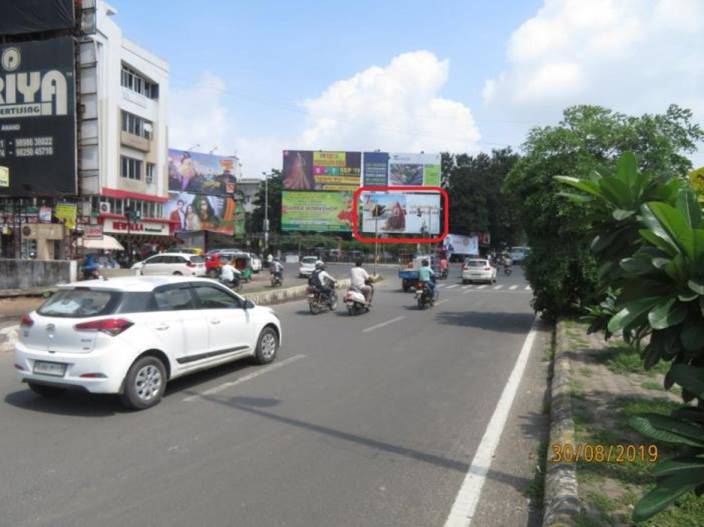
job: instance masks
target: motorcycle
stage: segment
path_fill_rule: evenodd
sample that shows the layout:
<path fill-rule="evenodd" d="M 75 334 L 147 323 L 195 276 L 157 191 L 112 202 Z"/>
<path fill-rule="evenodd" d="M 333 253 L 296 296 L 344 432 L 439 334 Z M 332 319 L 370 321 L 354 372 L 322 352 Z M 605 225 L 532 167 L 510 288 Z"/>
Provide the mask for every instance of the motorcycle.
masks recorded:
<path fill-rule="evenodd" d="M 435 301 L 434 295 L 432 294 L 430 289 L 426 283 L 420 282 L 416 288 L 415 296 L 417 304 L 419 309 L 425 309 L 434 305 Z"/>
<path fill-rule="evenodd" d="M 311 286 L 307 286 L 306 291 L 310 312 L 315 315 L 323 311 L 326 307 L 333 312 L 337 307 L 337 303 L 338 301 L 336 292 L 333 290 L 328 298 L 317 288 Z"/>
<path fill-rule="evenodd" d="M 239 275 L 235 275 L 235 277 L 232 281 L 220 279 L 220 282 L 227 287 L 234 291 L 239 292 L 242 288 L 242 281 Z"/>
<path fill-rule="evenodd" d="M 270 279 L 271 287 L 278 287 L 282 286 L 283 282 L 282 278 L 276 274 L 272 274 Z"/>
<path fill-rule="evenodd" d="M 504 275 L 506 276 L 510 276 L 512 273 L 512 269 L 510 265 L 504 265 L 503 270 Z"/>
<path fill-rule="evenodd" d="M 448 277 L 448 269 L 446 268 L 439 271 L 439 279 L 447 279 Z"/>
<path fill-rule="evenodd" d="M 362 291 L 361 291 L 355 287 L 350 287 L 347 291 L 344 298 L 344 302 L 347 307 L 348 313 L 350 316 L 363 313 L 368 312 L 371 306 L 371 300 L 373 295 L 373 286 L 369 284 L 372 288 L 372 290 L 369 295 L 369 300 L 366 299 Z"/>

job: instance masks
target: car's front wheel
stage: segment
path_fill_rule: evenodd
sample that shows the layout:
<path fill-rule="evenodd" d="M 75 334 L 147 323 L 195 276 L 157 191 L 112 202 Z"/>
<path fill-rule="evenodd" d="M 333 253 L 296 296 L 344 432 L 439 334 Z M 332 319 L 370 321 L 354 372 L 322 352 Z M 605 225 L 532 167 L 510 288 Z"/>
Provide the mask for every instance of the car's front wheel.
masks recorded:
<path fill-rule="evenodd" d="M 152 356 L 147 356 L 139 359 L 133 363 L 128 372 L 125 379 L 123 393 L 121 398 L 124 405 L 128 408 L 138 410 L 146 409 L 157 404 L 162 399 L 166 384 L 166 368 L 160 359 Z"/>
<path fill-rule="evenodd" d="M 64 393 L 66 390 L 65 388 L 45 385 L 31 382 L 28 383 L 29 388 L 35 393 L 43 397 L 49 398 L 58 396 Z"/>
<path fill-rule="evenodd" d="M 272 362 L 275 358 L 277 354 L 279 346 L 279 340 L 276 331 L 271 327 L 266 327 L 260 334 L 257 344 L 255 356 L 256 361 L 260 364 L 266 364 Z"/>

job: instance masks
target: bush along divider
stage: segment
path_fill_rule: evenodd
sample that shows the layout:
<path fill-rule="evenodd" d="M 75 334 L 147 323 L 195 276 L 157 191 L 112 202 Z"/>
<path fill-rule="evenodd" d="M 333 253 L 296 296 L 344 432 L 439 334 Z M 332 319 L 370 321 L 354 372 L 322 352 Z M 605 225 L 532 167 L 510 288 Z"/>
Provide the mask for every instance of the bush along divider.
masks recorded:
<path fill-rule="evenodd" d="M 698 198 L 686 180 L 675 177 L 668 179 L 639 169 L 635 155 L 627 153 L 621 156 L 614 173 L 606 175 L 594 174 L 587 178 L 555 177 L 569 190 L 561 194 L 585 209 L 594 235 L 591 248 L 599 267 L 598 274 L 601 302 L 586 309 L 585 319 L 591 323 L 590 331 L 604 331 L 606 338 L 618 333 L 639 349 L 646 370 L 661 361 L 668 361 L 671 365 L 665 377 L 665 388 L 670 389 L 675 384 L 681 386 L 684 404 L 696 399 L 697 405 L 685 404 L 668 416 L 644 414 L 631 418 L 629 424 L 643 435 L 676 446 L 678 456 L 660 462 L 654 472 L 657 485 L 637 502 L 633 515 L 634 521 L 642 521 L 661 511 L 687 492 L 704 493 L 704 220 Z"/>

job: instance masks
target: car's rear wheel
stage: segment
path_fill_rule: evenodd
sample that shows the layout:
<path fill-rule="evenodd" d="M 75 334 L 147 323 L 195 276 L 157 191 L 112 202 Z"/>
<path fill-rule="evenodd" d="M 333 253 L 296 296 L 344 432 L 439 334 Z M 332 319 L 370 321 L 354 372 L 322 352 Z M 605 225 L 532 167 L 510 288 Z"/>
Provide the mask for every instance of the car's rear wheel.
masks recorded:
<path fill-rule="evenodd" d="M 279 344 L 278 335 L 274 329 L 270 327 L 266 327 L 260 334 L 257 344 L 255 356 L 256 361 L 260 364 L 266 364 L 272 362 L 275 358 L 278 351 Z"/>
<path fill-rule="evenodd" d="M 43 397 L 49 398 L 58 396 L 64 393 L 66 389 L 61 387 L 51 386 L 29 382 L 28 383 L 29 388 L 35 393 Z"/>
<path fill-rule="evenodd" d="M 182 276 L 182 273 L 178 271 L 175 271 L 173 274 L 173 275 Z"/>
<path fill-rule="evenodd" d="M 160 359 L 152 356 L 147 356 L 139 359 L 132 364 L 126 376 L 124 386 L 124 390 L 121 398 L 124 405 L 131 409 L 140 410 L 148 408 L 157 404 L 162 399 L 166 384 L 166 370 L 164 365 Z"/>

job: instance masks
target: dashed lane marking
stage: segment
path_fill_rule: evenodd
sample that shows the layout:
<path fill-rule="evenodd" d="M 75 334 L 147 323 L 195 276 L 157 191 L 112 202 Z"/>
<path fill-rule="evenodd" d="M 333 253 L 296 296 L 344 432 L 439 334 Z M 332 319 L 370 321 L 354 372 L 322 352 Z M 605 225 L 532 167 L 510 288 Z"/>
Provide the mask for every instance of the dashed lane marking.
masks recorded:
<path fill-rule="evenodd" d="M 503 288 L 503 285 L 497 285 L 492 289 L 496 290 L 500 290 L 499 289 Z"/>
<path fill-rule="evenodd" d="M 370 332 L 374 330 L 388 325 L 401 320 L 405 318 L 405 316 L 400 316 L 389 320 L 369 327 L 362 330 L 365 333 Z"/>
<path fill-rule="evenodd" d="M 449 289 L 453 289 L 459 287 L 459 285 L 457 284 L 453 284 L 455 285 L 450 285 L 445 288 Z"/>
<path fill-rule="evenodd" d="M 517 285 L 513 285 L 508 288 L 511 290 L 516 290 L 518 286 Z"/>

